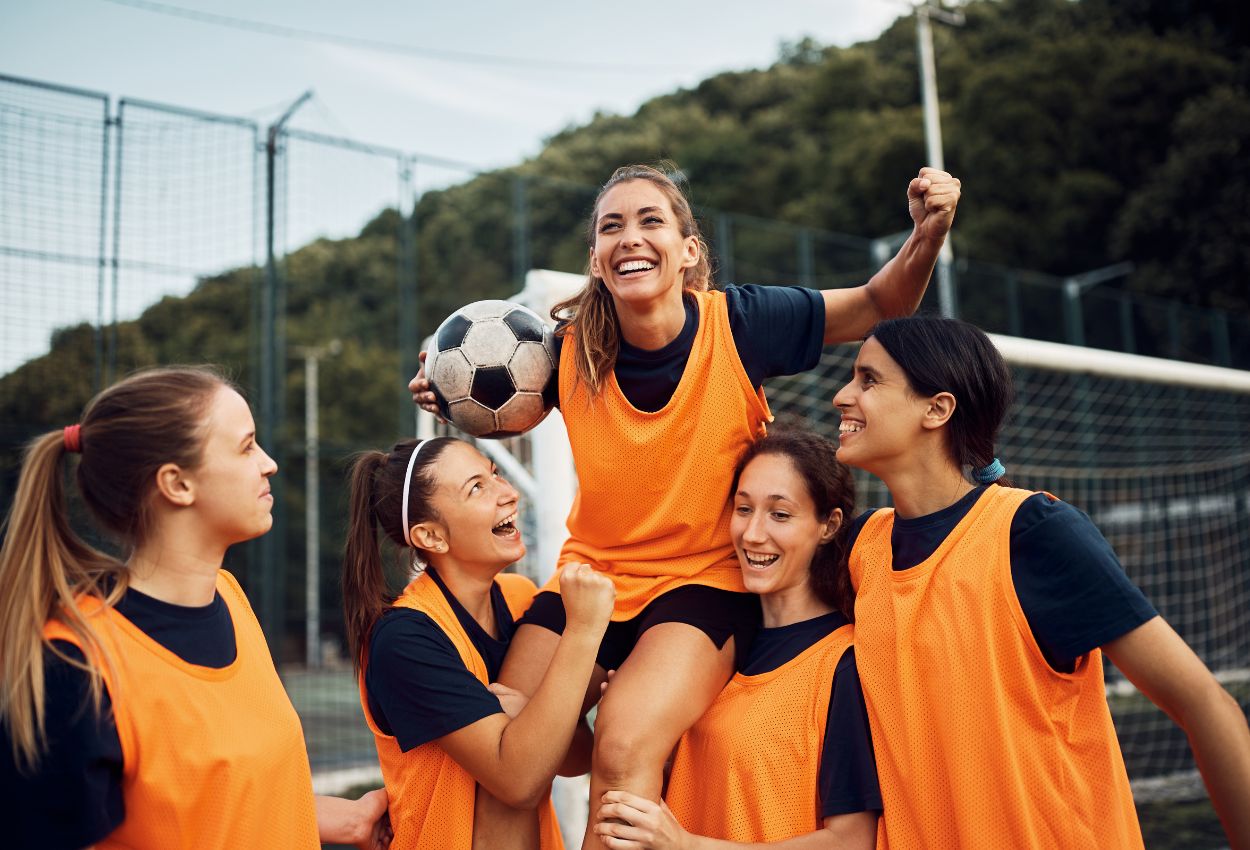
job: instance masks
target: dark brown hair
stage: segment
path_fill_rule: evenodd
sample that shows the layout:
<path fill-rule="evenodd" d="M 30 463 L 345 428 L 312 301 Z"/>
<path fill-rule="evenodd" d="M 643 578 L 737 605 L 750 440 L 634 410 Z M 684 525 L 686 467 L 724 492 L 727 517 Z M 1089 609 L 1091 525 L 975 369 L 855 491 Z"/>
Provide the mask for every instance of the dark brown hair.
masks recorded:
<path fill-rule="evenodd" d="M 554 306 L 550 314 L 555 321 L 570 320 L 559 332 L 563 335 L 571 334 L 576 341 L 576 378 L 585 383 L 593 398 L 601 392 L 606 375 L 613 369 L 619 349 L 620 335 L 619 323 L 612 297 L 604 281 L 593 274 L 588 260 L 586 271 L 587 281 L 579 292 Z M 705 291 L 713 284 L 708 248 L 687 199 L 676 183 L 661 170 L 647 165 L 628 165 L 617 168 L 598 193 L 587 226 L 587 241 L 592 250 L 596 242 L 599 205 L 606 193 L 620 184 L 643 179 L 656 186 L 669 200 L 683 238 L 693 236 L 698 240 L 699 258 L 695 266 L 685 269 L 683 284 L 684 290 Z"/>
<path fill-rule="evenodd" d="M 62 430 L 56 430 L 33 440 L 27 448 L 0 555 L 0 677 L 0 718 L 9 729 L 15 761 L 21 769 L 34 768 L 46 744 L 43 652 L 45 648 L 88 674 L 93 702 L 98 710 L 102 696 L 102 669 L 112 663 L 97 635 L 76 604 L 75 598 L 86 594 L 113 605 L 129 585 L 126 565 L 82 541 L 70 526 L 63 483 L 67 451 Z M 87 406 L 82 417 L 76 482 L 90 514 L 131 553 L 149 534 L 156 471 L 167 462 L 192 469 L 201 464 L 212 396 L 231 383 L 210 367 L 165 367 L 137 373 L 102 391 Z M 65 623 L 80 641 L 86 661 L 75 660 L 43 638 L 44 625 L 53 616 Z"/>
<path fill-rule="evenodd" d="M 934 315 L 918 315 L 886 320 L 877 324 L 865 338 L 874 337 L 905 373 L 910 390 L 922 398 L 949 391 L 956 399 L 956 407 L 945 429 L 946 447 L 953 461 L 963 470 L 977 469 L 990 465 L 996 456 L 996 439 L 1014 397 L 1014 388 L 1009 368 L 997 348 L 982 330 L 966 322 Z M 994 483 L 1012 486 L 1005 477 Z"/>
<path fill-rule="evenodd" d="M 380 537 L 384 535 L 397 550 L 407 550 L 403 517 L 403 490 L 409 461 L 421 440 L 404 440 L 394 445 L 389 452 L 367 451 L 355 456 L 350 473 L 349 525 L 343 563 L 342 582 L 346 634 L 355 669 L 358 674 L 363 668 L 373 627 L 393 597 L 386 579 Z M 436 483 L 432 467 L 455 438 L 434 438 L 422 449 L 413 466 L 409 495 L 408 520 L 409 526 L 439 518 L 431 502 Z"/>
<path fill-rule="evenodd" d="M 855 485 L 850 469 L 836 459 L 836 447 L 830 440 L 808 431 L 796 429 L 775 430 L 752 443 L 743 454 L 735 468 L 731 493 L 736 493 L 742 472 L 752 460 L 765 455 L 785 456 L 802 481 L 819 517 L 826 518 L 836 509 L 841 509 L 841 521 L 830 542 L 817 546 L 809 570 L 809 585 L 819 599 L 852 619 L 854 599 L 848 565 L 848 550 L 849 530 L 855 503 Z"/>

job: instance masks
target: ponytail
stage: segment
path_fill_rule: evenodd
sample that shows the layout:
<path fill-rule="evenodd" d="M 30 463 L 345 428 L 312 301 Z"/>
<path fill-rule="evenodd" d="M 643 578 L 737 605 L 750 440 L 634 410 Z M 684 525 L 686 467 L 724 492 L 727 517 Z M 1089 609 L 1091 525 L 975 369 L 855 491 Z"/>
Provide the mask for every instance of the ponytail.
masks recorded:
<path fill-rule="evenodd" d="M 88 674 L 92 705 L 99 712 L 103 694 L 102 667 L 113 663 L 93 626 L 82 614 L 74 598 L 81 594 L 94 596 L 111 605 L 124 592 L 129 574 L 120 563 L 82 541 L 69 526 L 64 489 L 64 457 L 66 453 L 63 431 L 57 430 L 36 439 L 27 446 L 13 504 L 4 524 L 4 540 L 0 553 L 0 663 L 0 718 L 8 730 L 14 760 L 20 771 L 33 771 L 46 747 L 44 648 Z M 54 617 L 62 621 L 76 635 L 86 661 L 68 656 L 44 636 L 45 623 Z"/>
<path fill-rule="evenodd" d="M 342 575 L 342 587 L 345 629 L 356 675 L 361 672 L 366 657 L 370 633 L 390 600 L 378 538 L 378 528 L 374 514 L 373 479 L 386 462 L 387 454 L 376 451 L 369 451 L 358 455 L 350 473 L 349 522 Z"/>
<path fill-rule="evenodd" d="M 400 551 L 411 552 L 405 539 L 403 493 L 410 458 L 421 442 L 406 440 L 395 445 L 390 452 L 367 451 L 357 455 L 350 472 L 349 523 L 342 575 L 345 628 L 355 672 L 359 675 L 365 664 L 372 630 L 393 598 L 386 576 L 380 542 L 384 536 Z M 412 465 L 407 518 L 412 525 L 438 517 L 430 501 L 436 486 L 431 471 L 445 447 L 455 442 L 454 438 L 433 438 Z"/>
<path fill-rule="evenodd" d="M 98 712 L 103 696 L 103 670 L 111 669 L 112 659 L 77 602 L 91 596 L 112 607 L 128 587 L 129 572 L 124 564 L 84 543 L 71 529 L 64 494 L 65 454 L 71 450 L 82 452 L 75 474 L 78 491 L 93 517 L 129 552 L 142 543 L 150 530 L 153 483 L 156 472 L 167 461 L 192 469 L 201 462 L 212 395 L 231 384 L 214 368 L 162 367 L 139 372 L 100 392 L 85 408 L 81 423 L 37 438 L 27 447 L 0 554 L 0 720 L 9 730 L 15 762 L 21 770 L 33 770 L 46 747 L 44 649 L 88 675 L 92 701 Z M 44 636 L 45 624 L 54 618 L 70 629 L 86 660 L 70 657 Z"/>

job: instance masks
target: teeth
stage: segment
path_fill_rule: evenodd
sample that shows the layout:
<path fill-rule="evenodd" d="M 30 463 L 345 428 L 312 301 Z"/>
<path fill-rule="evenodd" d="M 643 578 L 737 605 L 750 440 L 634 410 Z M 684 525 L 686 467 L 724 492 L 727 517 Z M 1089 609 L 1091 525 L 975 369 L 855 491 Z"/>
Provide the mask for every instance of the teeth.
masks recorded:
<path fill-rule="evenodd" d="M 630 261 L 620 264 L 617 268 L 618 273 L 627 273 L 637 271 L 643 271 L 652 269 L 655 267 L 653 263 L 643 260 Z"/>
<path fill-rule="evenodd" d="M 755 567 L 762 568 L 770 565 L 779 559 L 779 555 L 759 553 L 744 552 L 748 564 Z"/>
<path fill-rule="evenodd" d="M 839 434 L 855 433 L 860 431 L 864 426 L 860 423 L 849 421 L 843 421 L 840 423 Z"/>
<path fill-rule="evenodd" d="M 516 512 L 492 526 L 494 530 L 504 526 L 512 525 L 517 517 Z"/>

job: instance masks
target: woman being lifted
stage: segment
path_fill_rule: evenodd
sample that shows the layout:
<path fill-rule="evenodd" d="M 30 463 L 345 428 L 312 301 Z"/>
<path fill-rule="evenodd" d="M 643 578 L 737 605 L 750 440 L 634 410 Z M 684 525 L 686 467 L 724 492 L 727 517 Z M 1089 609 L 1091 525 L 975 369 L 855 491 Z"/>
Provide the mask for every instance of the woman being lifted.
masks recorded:
<path fill-rule="evenodd" d="M 772 418 L 761 387 L 765 379 L 815 367 L 823 345 L 858 338 L 883 317 L 910 314 L 919 303 L 959 201 L 959 181 L 928 167 L 910 182 L 906 196 L 915 229 L 898 254 L 864 286 L 823 291 L 792 287 L 729 286 L 713 291 L 708 253 L 686 198 L 668 176 L 648 166 L 625 166 L 613 173 L 596 200 L 588 227 L 588 281 L 579 293 L 552 311 L 560 319 L 559 404 L 568 430 L 580 489 L 568 521 L 570 533 L 559 563 L 586 562 L 608 574 L 616 587 L 616 608 L 598 656 L 598 674 L 618 670 L 597 714 L 590 799 L 597 802 L 607 790 L 621 789 L 659 800 L 664 762 L 682 733 L 700 716 L 728 681 L 759 622 L 759 602 L 744 589 L 729 533 L 731 479 L 735 461 Z M 500 678 L 505 684 L 531 694 L 547 669 L 565 622 L 560 589 L 552 582 L 538 595 L 521 623 Z M 438 410 L 423 372 L 409 384 L 416 401 L 432 412 Z M 583 847 L 600 848 L 592 815 Z M 576 749 L 565 768 L 570 773 L 585 768 Z"/>

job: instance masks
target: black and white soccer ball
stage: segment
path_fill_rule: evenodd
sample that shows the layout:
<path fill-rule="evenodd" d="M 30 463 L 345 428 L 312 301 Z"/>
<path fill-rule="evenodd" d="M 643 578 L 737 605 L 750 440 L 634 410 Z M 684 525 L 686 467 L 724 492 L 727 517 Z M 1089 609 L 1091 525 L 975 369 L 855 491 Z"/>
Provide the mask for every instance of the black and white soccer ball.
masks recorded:
<path fill-rule="evenodd" d="M 555 405 L 557 398 L 555 349 L 552 330 L 536 313 L 521 305 L 501 300 L 484 300 L 469 304 L 453 312 L 436 330 L 424 365 L 443 417 L 473 437 L 502 438 L 521 434 L 540 423 Z"/>

